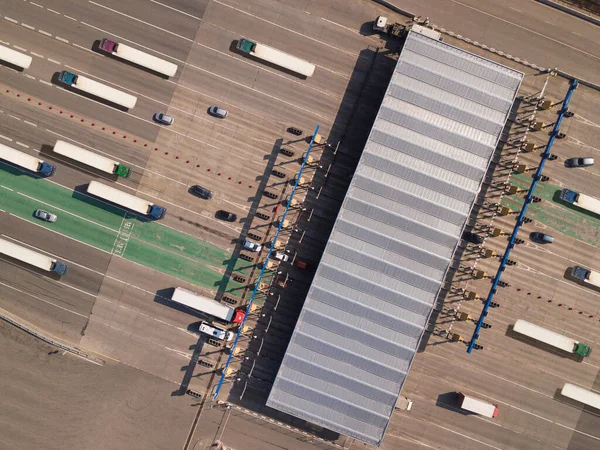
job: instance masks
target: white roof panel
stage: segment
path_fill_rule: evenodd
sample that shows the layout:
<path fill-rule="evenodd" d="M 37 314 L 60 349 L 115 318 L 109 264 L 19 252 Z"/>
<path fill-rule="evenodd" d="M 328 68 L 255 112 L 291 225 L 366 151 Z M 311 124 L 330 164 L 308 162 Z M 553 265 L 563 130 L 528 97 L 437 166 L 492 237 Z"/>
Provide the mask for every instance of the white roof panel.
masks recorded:
<path fill-rule="evenodd" d="M 522 73 L 436 40 L 410 31 L 357 168 L 336 221 L 266 405 L 372 445 L 380 444 L 465 224 L 523 78 Z"/>

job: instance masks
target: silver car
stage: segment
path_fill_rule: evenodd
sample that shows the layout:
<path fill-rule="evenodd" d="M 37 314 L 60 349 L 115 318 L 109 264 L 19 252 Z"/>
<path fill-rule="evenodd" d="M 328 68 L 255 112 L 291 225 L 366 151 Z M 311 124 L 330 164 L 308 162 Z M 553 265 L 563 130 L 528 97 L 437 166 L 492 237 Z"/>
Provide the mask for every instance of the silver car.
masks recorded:
<path fill-rule="evenodd" d="M 219 106 L 211 106 L 208 111 L 212 115 L 221 118 L 226 118 L 228 115 L 228 111 L 218 107 Z"/>
<path fill-rule="evenodd" d="M 251 241 L 247 239 L 243 241 L 243 248 L 250 251 L 254 252 L 258 252 L 262 249 L 262 245 Z"/>
<path fill-rule="evenodd" d="M 57 216 L 55 215 L 40 209 L 39 209 L 34 212 L 35 217 L 48 222 L 56 222 L 57 218 Z"/>
<path fill-rule="evenodd" d="M 154 118 L 155 121 L 165 125 L 170 125 L 174 122 L 174 118 L 173 117 L 163 113 L 157 113 L 159 112 L 155 113 Z"/>

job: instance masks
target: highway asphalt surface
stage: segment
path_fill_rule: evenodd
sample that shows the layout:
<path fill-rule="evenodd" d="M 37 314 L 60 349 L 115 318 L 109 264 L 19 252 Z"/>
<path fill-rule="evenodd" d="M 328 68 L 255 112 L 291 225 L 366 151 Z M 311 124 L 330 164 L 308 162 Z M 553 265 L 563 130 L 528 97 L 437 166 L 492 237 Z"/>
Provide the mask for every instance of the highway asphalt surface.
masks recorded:
<path fill-rule="evenodd" d="M 60 278 L 14 261 L 0 259 L 0 307 L 50 336 L 97 355 L 103 367 L 65 355 L 46 355 L 51 349 L 3 324 L 4 360 L 14 361 L 5 377 L 11 386 L 3 404 L 11 412 L 0 429 L 7 442 L 34 445 L 59 448 L 62 443 L 85 442 L 85 448 L 171 448 L 186 445 L 189 433 L 206 447 L 219 435 L 238 448 L 299 448 L 300 435 L 238 411 L 226 422 L 215 419 L 193 422 L 202 400 L 183 395 L 187 388 L 204 395 L 215 385 L 214 371 L 227 355 L 196 331 L 202 317 L 167 301 L 177 285 L 210 295 L 231 290 L 239 300 L 244 285 L 228 279 L 233 274 L 248 276 L 258 260 L 238 260 L 240 239 L 249 231 L 266 237 L 278 201 L 266 201 L 260 190 L 267 186 L 285 196 L 284 180 L 269 178 L 270 167 L 277 166 L 292 180 L 315 125 L 333 143 L 345 138 L 338 157 L 322 156 L 336 176 L 326 178 L 317 166 L 308 177 L 323 190 L 301 192 L 314 214 L 309 225 L 306 211 L 296 211 L 307 232 L 301 241 L 294 231 L 284 238 L 302 259 L 317 261 L 344 193 L 344 188 L 371 124 L 366 120 L 350 120 L 356 114 L 374 114 L 392 62 L 385 47 L 396 48 L 368 30 L 378 14 L 404 21 L 369 1 L 170 1 L 8 1 L 0 7 L 0 43 L 33 56 L 33 65 L 22 73 L 0 65 L 0 133 L 3 143 L 58 165 L 57 174 L 46 181 L 0 166 L 0 233 L 70 264 L 69 275 Z M 467 356 L 464 344 L 450 342 L 438 334 L 449 330 L 470 338 L 473 322 L 459 322 L 449 310 L 457 308 L 477 319 L 482 302 L 467 301 L 455 291 L 459 287 L 487 295 L 489 280 L 474 280 L 467 269 L 455 275 L 441 315 L 414 363 L 403 394 L 415 401 L 412 410 L 394 413 L 383 448 L 439 448 L 594 448 L 599 440 L 598 417 L 560 401 L 555 392 L 566 382 L 598 388 L 598 353 L 582 363 L 539 349 L 505 334 L 516 318 L 526 318 L 598 346 L 597 293 L 564 278 L 565 269 L 575 263 L 598 269 L 598 219 L 554 201 L 553 192 L 566 186 L 594 195 L 600 188 L 600 169 L 565 169 L 564 158 L 595 155 L 600 147 L 598 93 L 580 86 L 571 103 L 576 115 L 563 124 L 567 137 L 554 145 L 559 159 L 548 163 L 544 172 L 552 179 L 539 189 L 543 202 L 531 208 L 532 222 L 522 232 L 526 243 L 513 250 L 517 264 L 502 277 L 511 285 L 497 294 L 502 308 L 493 310 L 480 340 L 485 350 Z M 395 0 L 403 8 L 430 18 L 432 23 L 541 66 L 555 67 L 599 84 L 599 28 L 533 2 L 421 2 Z M 134 168 L 132 178 L 118 180 L 119 188 L 169 208 L 166 218 L 158 223 L 143 221 L 133 214 L 81 200 L 80 192 L 90 180 L 116 182 L 82 165 L 53 156 L 51 148 L 58 138 L 114 158 Z M 269 315 L 251 319 L 259 337 L 248 346 L 259 380 L 248 388 L 248 398 L 262 398 L 275 373 L 303 296 L 310 283 L 310 274 L 293 272 L 295 280 L 279 292 L 287 293 L 274 313 L 275 298 L 264 303 Z M 317 64 L 315 75 L 307 80 L 238 54 L 233 48 L 240 36 L 266 43 Z M 55 81 L 60 70 L 79 73 L 138 97 L 137 106 L 126 112 L 69 90 Z M 177 75 L 169 80 L 97 52 L 98 41 L 106 36 L 178 64 Z M 526 72 L 522 93 L 537 94 L 547 80 L 546 97 L 560 102 L 568 88 L 565 80 L 539 73 L 449 37 L 446 41 Z M 458 413 L 448 399 L 459 389 L 499 404 L 500 416 L 495 422 Z M 81 420 L 73 422 L 79 434 L 94 429 L 83 442 L 49 433 L 23 435 L 21 427 L 49 429 L 66 419 L 64 397 L 95 406 L 84 410 L 68 402 Z M 498 258 L 481 258 L 476 249 L 467 247 L 458 266 L 496 272 Z M 483 207 L 473 221 L 482 230 L 490 224 L 510 232 L 515 218 L 492 216 Z M 505 180 L 516 155 L 506 148 L 493 180 Z M 529 231 L 553 232 L 556 238 L 550 249 L 528 241 Z M 487 202 L 519 206 L 518 196 L 500 196 L 501 189 L 489 188 Z M 30 216 L 37 207 L 59 213 L 57 224 L 40 223 Z M 188 193 L 195 183 L 214 191 L 210 202 Z M 151 121 L 159 110 L 176 118 L 168 128 Z M 540 162 L 538 153 L 521 153 L 518 161 L 534 168 Z M 212 104 L 230 110 L 225 121 L 206 114 Z M 484 245 L 502 255 L 506 239 L 488 238 Z M 220 209 L 236 213 L 239 219 L 232 224 L 214 218 Z M 35 420 L 40 395 L 49 406 L 47 418 Z M 541 146 L 547 141 L 549 128 L 527 136 Z M 556 116 L 556 108 L 537 114 L 550 127 Z M 305 131 L 298 139 L 285 131 L 290 125 Z M 526 174 L 509 178 L 522 187 L 528 179 Z M 513 123 L 511 136 L 522 136 L 523 128 Z M 282 146 L 296 153 L 293 158 L 280 155 Z M 254 428 L 247 443 L 242 437 L 246 426 Z M 267 221 L 254 218 L 256 211 L 267 214 Z M 521 118 L 532 112 L 522 104 Z M 338 444 L 358 447 L 340 437 Z"/>

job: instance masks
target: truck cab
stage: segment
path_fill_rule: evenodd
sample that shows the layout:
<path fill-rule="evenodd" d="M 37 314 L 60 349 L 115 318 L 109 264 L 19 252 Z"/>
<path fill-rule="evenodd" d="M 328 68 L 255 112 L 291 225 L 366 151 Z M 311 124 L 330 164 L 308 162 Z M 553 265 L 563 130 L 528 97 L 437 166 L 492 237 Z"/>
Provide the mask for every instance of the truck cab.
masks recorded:
<path fill-rule="evenodd" d="M 70 86 L 70 85 L 75 84 L 77 79 L 77 75 L 67 71 L 61 71 L 59 74 L 58 80 Z"/>
<path fill-rule="evenodd" d="M 148 215 L 155 219 L 160 219 L 164 218 L 167 212 L 167 209 L 163 207 L 156 205 L 152 205 L 150 211 Z"/>
<path fill-rule="evenodd" d="M 114 173 L 119 177 L 128 178 L 130 174 L 130 168 L 124 165 L 120 164 L 118 164 Z"/>
<path fill-rule="evenodd" d="M 56 171 L 56 167 L 46 162 L 42 162 L 39 167 L 38 171 L 45 176 L 52 176 Z"/>
<path fill-rule="evenodd" d="M 52 271 L 58 274 L 59 275 L 66 275 L 68 270 L 68 266 L 65 264 L 58 261 L 54 261 L 52 268 Z"/>
<path fill-rule="evenodd" d="M 242 52 L 248 54 L 252 53 L 256 44 L 255 42 L 242 38 L 240 38 L 236 46 L 237 49 Z"/>
<path fill-rule="evenodd" d="M 588 280 L 590 274 L 590 270 L 587 269 L 580 266 L 574 266 L 571 271 L 571 276 L 575 278 L 585 282 L 587 280 Z"/>
<path fill-rule="evenodd" d="M 101 50 L 102 50 L 108 53 L 112 53 L 115 51 L 118 44 L 108 39 L 102 39 L 100 46 Z"/>
<path fill-rule="evenodd" d="M 578 193 L 574 191 L 567 189 L 563 189 L 560 194 L 560 199 L 569 203 L 573 203 L 577 201 Z"/>

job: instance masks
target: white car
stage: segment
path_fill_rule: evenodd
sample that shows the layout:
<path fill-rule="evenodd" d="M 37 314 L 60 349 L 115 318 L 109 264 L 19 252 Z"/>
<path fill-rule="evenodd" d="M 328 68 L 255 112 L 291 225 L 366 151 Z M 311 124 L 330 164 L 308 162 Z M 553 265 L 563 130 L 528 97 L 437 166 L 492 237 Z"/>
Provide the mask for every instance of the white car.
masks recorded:
<path fill-rule="evenodd" d="M 274 258 L 283 262 L 287 262 L 289 259 L 289 255 L 283 252 L 276 252 Z"/>
<path fill-rule="evenodd" d="M 211 336 L 212 337 L 220 340 L 224 340 L 228 342 L 234 339 L 235 334 L 231 331 L 229 331 L 214 327 L 206 322 L 202 322 L 199 328 L 200 332 Z"/>
<path fill-rule="evenodd" d="M 251 241 L 246 239 L 243 243 L 243 248 L 252 252 L 258 252 L 262 249 L 262 245 Z"/>
<path fill-rule="evenodd" d="M 57 218 L 57 216 L 44 210 L 39 209 L 34 212 L 35 217 L 48 222 L 56 222 Z"/>

